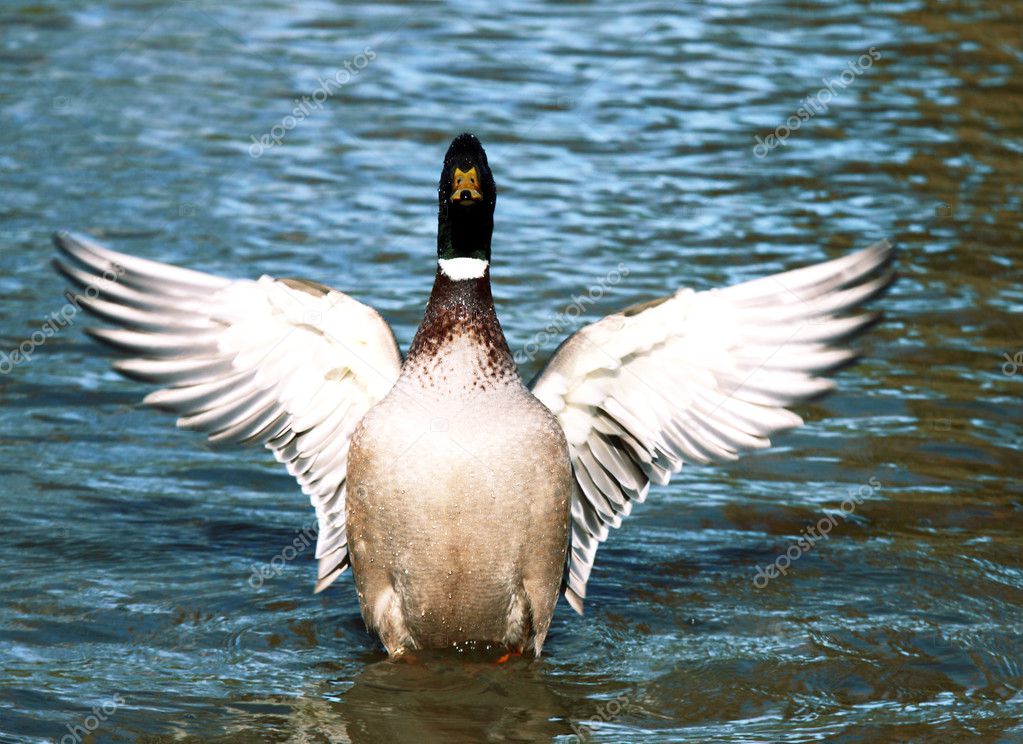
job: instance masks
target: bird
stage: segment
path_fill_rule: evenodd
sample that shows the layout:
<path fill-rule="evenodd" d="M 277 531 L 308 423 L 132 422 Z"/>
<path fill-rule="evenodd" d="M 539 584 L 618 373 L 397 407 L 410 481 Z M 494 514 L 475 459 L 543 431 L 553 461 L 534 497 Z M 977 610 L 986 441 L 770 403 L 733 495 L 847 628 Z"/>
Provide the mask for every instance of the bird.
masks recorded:
<path fill-rule="evenodd" d="M 859 357 L 846 343 L 878 321 L 881 313 L 862 309 L 893 283 L 895 249 L 886 239 L 832 260 L 721 288 L 698 291 L 687 287 L 585 324 L 565 339 L 528 385 L 521 376 L 498 319 L 489 281 L 497 187 L 483 146 L 475 134 L 462 133 L 447 148 L 438 184 L 437 272 L 421 323 L 404 358 L 388 322 L 368 305 L 318 282 L 293 278 L 230 279 L 116 252 L 78 233 L 56 233 L 56 269 L 73 285 L 76 302 L 105 325 L 86 329 L 93 338 L 123 353 L 112 365 L 123 376 L 158 386 L 143 403 L 176 414 L 178 427 L 206 433 L 209 443 L 264 445 L 295 479 L 317 512 L 316 592 L 322 592 L 351 566 L 362 618 L 392 658 L 427 649 L 482 647 L 539 657 L 560 596 L 580 615 L 598 548 L 647 495 L 651 485 L 665 485 L 684 465 L 733 461 L 745 452 L 769 447 L 773 435 L 804 423 L 791 408 L 833 390 L 831 374 Z"/>

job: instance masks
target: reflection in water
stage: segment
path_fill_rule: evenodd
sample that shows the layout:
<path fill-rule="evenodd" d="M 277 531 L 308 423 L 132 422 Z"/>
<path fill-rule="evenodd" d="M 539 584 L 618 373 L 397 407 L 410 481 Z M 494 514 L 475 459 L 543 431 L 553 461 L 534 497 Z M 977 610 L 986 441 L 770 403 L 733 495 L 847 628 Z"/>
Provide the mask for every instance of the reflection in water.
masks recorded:
<path fill-rule="evenodd" d="M 448 744 L 455 742 L 516 741 L 535 742 L 573 733 L 572 725 L 585 736 L 591 720 L 612 720 L 609 714 L 566 723 L 572 709 L 572 698 L 557 690 L 538 663 L 516 659 L 502 665 L 437 654 L 430 658 L 419 657 L 416 661 L 368 661 L 350 677 L 317 682 L 295 695 L 278 695 L 262 698 L 246 695 L 220 703 L 208 701 L 194 715 L 210 724 L 226 709 L 232 712 L 232 723 L 218 736 L 207 735 L 205 740 L 222 742 L 245 741 L 271 733 L 283 740 L 367 743 L 416 741 L 425 744 Z M 175 740 L 174 726 L 166 734 L 151 741 Z"/>
<path fill-rule="evenodd" d="M 539 328 L 565 320 L 566 305 L 623 265 L 628 274 L 585 311 L 591 317 L 688 286 L 703 289 L 782 270 L 891 237 L 901 246 L 900 281 L 882 303 L 887 317 L 863 342 L 864 361 L 838 377 L 840 393 L 800 410 L 808 427 L 778 439 L 776 449 L 723 468 L 687 469 L 670 488 L 657 489 L 601 551 L 583 619 L 559 607 L 542 661 L 493 665 L 440 655 L 414 664 L 388 662 L 362 625 L 349 577 L 334 591 L 312 596 L 313 557 L 302 554 L 256 587 L 248 579 L 292 541 L 311 513 L 290 478 L 259 452 L 213 453 L 155 413 L 138 409 L 139 386 L 117 379 L 75 323 L 37 348 L 30 362 L 0 374 L 0 740 L 57 740 L 98 704 L 120 694 L 126 702 L 97 729 L 96 741 L 571 741 L 572 725 L 589 724 L 589 741 L 1023 741 L 1023 489 L 1019 484 L 1023 372 L 1003 372 L 1004 355 L 1022 351 L 1023 4 L 998 2 L 841 2 L 517 4 L 347 4 L 261 0 L 236 9 L 202 2 L 51 4 L 14 0 L 0 8 L 0 226 L 0 352 L 7 353 L 63 304 L 61 283 L 50 273 L 48 233 L 61 226 L 90 231 L 122 250 L 233 276 L 303 276 L 345 289 L 383 311 L 407 346 L 429 290 L 434 242 L 436 163 L 454 132 L 473 128 L 486 142 L 500 187 L 494 250 L 495 292 L 503 326 L 529 378 L 552 349 L 532 353 Z M 782 145 L 756 158 L 754 137 L 773 131 L 821 84 L 872 47 L 880 59 Z M 872 478 L 881 486 L 782 577 L 755 587 L 756 568 L 772 564 L 803 530 Z M 273 146 L 253 158 L 251 144 L 360 53 L 367 64 Z M 618 716 L 604 714 L 621 695 L 628 703 Z"/>
<path fill-rule="evenodd" d="M 572 733 L 566 725 L 554 722 L 566 714 L 568 702 L 558 696 L 544 679 L 539 664 L 511 661 L 507 664 L 467 663 L 460 659 L 439 657 L 430 661 L 410 664 L 385 661 L 367 666 L 353 681 L 339 683 L 342 688 L 350 686 L 335 702 L 328 702 L 332 695 L 324 695 L 323 717 L 342 723 L 350 741 L 356 744 L 387 741 L 416 741 L 425 744 L 448 744 L 452 741 L 545 741 L 556 735 Z M 301 708 L 296 713 L 304 716 L 311 709 Z"/>

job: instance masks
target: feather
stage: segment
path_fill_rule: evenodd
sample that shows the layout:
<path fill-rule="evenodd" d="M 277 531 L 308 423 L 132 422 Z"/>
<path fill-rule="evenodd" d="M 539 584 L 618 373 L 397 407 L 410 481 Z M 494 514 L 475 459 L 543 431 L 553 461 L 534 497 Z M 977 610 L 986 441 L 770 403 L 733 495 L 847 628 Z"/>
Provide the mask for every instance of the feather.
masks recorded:
<path fill-rule="evenodd" d="M 834 382 L 820 375 L 844 366 L 857 357 L 854 351 L 838 346 L 876 321 L 876 314 L 839 315 L 858 308 L 891 286 L 894 249 L 885 240 L 863 250 L 834 260 L 718 290 L 699 292 L 683 289 L 670 296 L 638 305 L 583 327 L 563 343 L 530 386 L 535 396 L 555 413 L 566 433 L 577 483 L 572 502 L 573 529 L 565 576 L 565 596 L 581 614 L 585 588 L 597 547 L 647 493 L 651 483 L 663 484 L 686 463 L 732 461 L 745 451 L 770 446 L 769 435 L 803 424 L 801 418 L 786 408 L 833 390 Z"/>
<path fill-rule="evenodd" d="M 80 236 L 60 232 L 54 240 L 63 258 L 55 262 L 59 271 L 88 296 L 79 299 L 83 309 L 114 327 L 88 329 L 92 337 L 131 355 L 114 363 L 115 369 L 127 376 L 164 386 L 146 396 L 145 404 L 180 414 L 178 426 L 206 432 L 211 443 L 263 443 L 310 494 L 319 522 L 317 556 L 320 560 L 316 591 L 326 588 L 348 565 L 345 513 L 345 484 L 348 444 L 355 423 L 394 385 L 402 360 L 390 328 L 375 311 L 338 292 L 312 282 L 289 279 L 232 280 L 114 252 Z M 316 328 L 305 321 L 310 307 L 315 307 L 321 321 Z"/>

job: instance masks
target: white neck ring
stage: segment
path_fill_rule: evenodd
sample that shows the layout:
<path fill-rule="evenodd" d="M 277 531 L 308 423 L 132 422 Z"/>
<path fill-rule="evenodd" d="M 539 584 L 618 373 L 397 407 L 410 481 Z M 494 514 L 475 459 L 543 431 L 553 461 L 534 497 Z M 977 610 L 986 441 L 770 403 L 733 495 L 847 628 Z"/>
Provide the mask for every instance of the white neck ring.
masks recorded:
<path fill-rule="evenodd" d="M 483 277 L 489 264 L 487 260 L 465 257 L 460 257 L 451 259 L 438 259 L 438 265 L 445 276 L 454 281 L 477 279 Z"/>

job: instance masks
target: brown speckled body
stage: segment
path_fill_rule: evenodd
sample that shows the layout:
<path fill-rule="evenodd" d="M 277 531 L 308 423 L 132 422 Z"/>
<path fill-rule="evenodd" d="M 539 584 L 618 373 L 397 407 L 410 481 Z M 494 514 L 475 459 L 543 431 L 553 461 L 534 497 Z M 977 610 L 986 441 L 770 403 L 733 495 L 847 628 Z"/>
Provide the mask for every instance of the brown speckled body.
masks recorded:
<path fill-rule="evenodd" d="M 522 384 L 502 334 L 490 296 L 489 277 L 454 282 L 439 272 L 426 314 L 395 388 L 366 415 L 353 437 L 348 460 L 347 528 L 350 554 L 363 617 L 393 655 L 410 649 L 446 647 L 466 642 L 483 642 L 539 653 L 547 633 L 564 570 L 572 484 L 571 466 L 565 437 L 555 417 Z"/>

